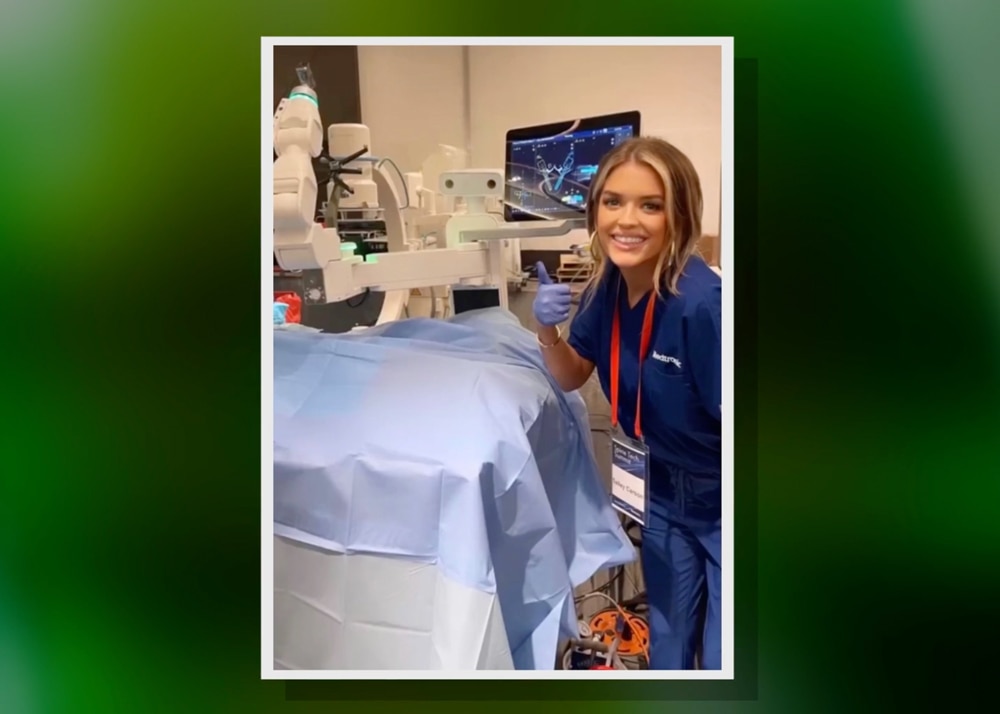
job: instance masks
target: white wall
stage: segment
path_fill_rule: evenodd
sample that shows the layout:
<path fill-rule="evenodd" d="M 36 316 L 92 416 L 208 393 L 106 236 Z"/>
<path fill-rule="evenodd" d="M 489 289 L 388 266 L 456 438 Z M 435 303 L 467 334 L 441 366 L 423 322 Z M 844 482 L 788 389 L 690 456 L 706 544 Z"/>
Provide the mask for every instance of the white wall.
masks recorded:
<path fill-rule="evenodd" d="M 359 66 L 362 122 L 370 128 L 373 155 L 390 157 L 403 172 L 419 171 L 423 162 L 439 144 L 450 144 L 466 150 L 465 121 L 466 100 L 464 96 L 462 46 L 359 46 Z"/>
<path fill-rule="evenodd" d="M 505 136 L 507 129 L 636 109 L 642 113 L 642 133 L 670 140 L 689 156 L 700 174 L 705 201 L 702 230 L 710 235 L 718 232 L 721 155 L 721 47 L 616 47 L 476 46 L 469 48 L 469 97 L 464 96 L 462 47 L 360 47 L 362 120 L 371 127 L 374 152 L 393 157 L 403 170 L 416 170 L 438 142 L 469 148 L 471 166 L 503 168 Z M 587 238 L 580 233 L 559 239 L 534 239 L 522 242 L 521 247 L 564 249 Z M 467 100 L 470 115 L 469 136 L 465 136 L 464 113 Z"/>

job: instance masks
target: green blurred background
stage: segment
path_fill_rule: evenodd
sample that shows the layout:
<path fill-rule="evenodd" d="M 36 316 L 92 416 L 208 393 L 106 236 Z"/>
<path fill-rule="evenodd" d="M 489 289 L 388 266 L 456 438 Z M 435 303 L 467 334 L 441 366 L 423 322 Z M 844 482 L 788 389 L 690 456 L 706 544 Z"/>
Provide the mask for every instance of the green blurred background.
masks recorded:
<path fill-rule="evenodd" d="M 988 676 L 1000 586 L 997 511 L 1000 477 L 1000 160 L 998 3 L 866 0 L 678 3 L 624 0 L 618 4 L 477 6 L 451 0 L 428 3 L 137 3 L 39 0 L 5 5 L 0 26 L 0 234 L 7 246 L 6 427 L 0 436 L 0 710 L 7 714 L 91 711 L 328 711 L 336 704 L 289 702 L 282 682 L 260 682 L 260 280 L 260 36 L 265 35 L 732 35 L 739 65 L 737 269 L 738 313 L 737 589 L 741 616 L 737 682 L 581 687 L 469 684 L 415 690 L 399 684 L 343 688 L 345 693 L 489 700 L 490 711 L 521 706 L 501 699 L 684 699 L 670 704 L 636 700 L 634 711 L 726 710 L 757 706 L 775 712 L 885 710 L 940 699 L 955 706 Z M 418 709 L 469 711 L 468 702 L 413 704 Z M 289 696 L 337 698 L 337 686 Z"/>

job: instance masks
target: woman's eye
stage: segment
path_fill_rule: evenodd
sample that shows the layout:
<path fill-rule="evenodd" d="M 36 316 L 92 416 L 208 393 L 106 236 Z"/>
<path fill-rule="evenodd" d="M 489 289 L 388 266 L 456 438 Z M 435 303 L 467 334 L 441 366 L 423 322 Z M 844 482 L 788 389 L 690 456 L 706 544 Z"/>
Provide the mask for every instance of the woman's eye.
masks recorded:
<path fill-rule="evenodd" d="M 647 211 L 656 212 L 662 209 L 658 203 L 648 203 L 643 206 Z"/>

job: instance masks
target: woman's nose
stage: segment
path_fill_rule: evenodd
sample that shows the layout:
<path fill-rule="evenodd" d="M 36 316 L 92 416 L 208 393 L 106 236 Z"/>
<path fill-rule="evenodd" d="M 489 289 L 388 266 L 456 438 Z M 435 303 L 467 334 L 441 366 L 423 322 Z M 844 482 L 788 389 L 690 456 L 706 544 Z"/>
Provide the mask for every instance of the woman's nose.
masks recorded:
<path fill-rule="evenodd" d="M 619 224 L 625 226 L 633 226 L 637 224 L 637 214 L 635 208 L 630 205 L 626 205 L 619 217 Z"/>

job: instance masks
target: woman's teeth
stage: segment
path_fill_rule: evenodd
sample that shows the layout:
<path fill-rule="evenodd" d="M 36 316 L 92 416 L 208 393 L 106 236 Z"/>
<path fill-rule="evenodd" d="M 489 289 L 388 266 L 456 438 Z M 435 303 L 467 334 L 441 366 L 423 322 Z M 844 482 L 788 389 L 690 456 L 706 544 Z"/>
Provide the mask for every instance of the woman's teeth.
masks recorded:
<path fill-rule="evenodd" d="M 639 244 L 643 242 L 646 238 L 634 236 L 613 236 L 613 240 L 617 243 L 624 245 L 634 246 Z"/>

